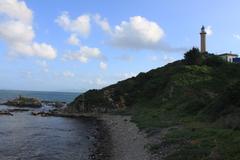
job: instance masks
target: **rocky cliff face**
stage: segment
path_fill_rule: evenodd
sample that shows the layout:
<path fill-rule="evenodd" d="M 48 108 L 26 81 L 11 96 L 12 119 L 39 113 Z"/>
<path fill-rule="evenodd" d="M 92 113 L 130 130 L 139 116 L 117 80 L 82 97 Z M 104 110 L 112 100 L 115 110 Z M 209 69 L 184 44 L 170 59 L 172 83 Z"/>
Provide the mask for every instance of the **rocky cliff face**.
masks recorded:
<path fill-rule="evenodd" d="M 72 112 L 110 112 L 118 110 L 122 110 L 126 108 L 125 100 L 124 96 L 120 95 L 116 95 L 116 92 L 114 87 L 109 87 L 101 90 L 91 90 L 85 93 L 80 95 L 69 105 L 68 110 Z"/>

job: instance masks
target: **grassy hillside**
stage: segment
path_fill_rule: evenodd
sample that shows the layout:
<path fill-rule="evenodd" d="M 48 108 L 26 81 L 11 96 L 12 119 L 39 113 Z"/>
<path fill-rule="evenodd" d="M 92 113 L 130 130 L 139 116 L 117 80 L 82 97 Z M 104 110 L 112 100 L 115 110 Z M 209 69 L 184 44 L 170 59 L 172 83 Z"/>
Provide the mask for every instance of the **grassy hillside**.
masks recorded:
<path fill-rule="evenodd" d="M 82 105 L 83 96 L 81 95 L 74 100 L 70 105 L 69 110 L 80 112 L 110 112 L 114 111 L 133 115 L 133 120 L 137 123 L 139 127 L 150 131 L 159 128 L 169 128 L 168 132 L 164 137 L 164 145 L 169 147 L 174 146 L 175 151 L 166 155 L 166 159 L 173 160 L 183 160 L 222 159 L 235 160 L 240 159 L 240 64 L 227 63 L 223 61 L 216 56 L 205 53 L 206 54 L 202 54 L 195 48 L 186 53 L 184 60 L 174 62 L 163 67 L 152 70 L 146 73 L 141 73 L 137 76 L 99 90 L 90 90 L 84 94 L 85 106 Z M 162 149 L 162 144 L 157 143 L 149 145 L 152 152 L 157 153 Z"/>

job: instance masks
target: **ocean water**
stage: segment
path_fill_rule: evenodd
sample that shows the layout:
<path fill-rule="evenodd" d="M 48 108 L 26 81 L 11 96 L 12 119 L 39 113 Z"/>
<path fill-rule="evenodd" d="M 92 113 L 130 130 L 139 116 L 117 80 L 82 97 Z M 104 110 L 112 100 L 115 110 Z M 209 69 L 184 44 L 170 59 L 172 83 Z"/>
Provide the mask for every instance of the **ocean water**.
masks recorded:
<path fill-rule="evenodd" d="M 19 95 L 28 97 L 37 98 L 42 100 L 57 101 L 61 101 L 69 103 L 70 102 L 74 100 L 80 93 L 62 92 L 52 92 L 34 91 L 30 91 L 6 90 L 0 90 L 0 101 L 2 101 L 15 98 L 19 96 Z"/>
<path fill-rule="evenodd" d="M 32 116 L 30 111 L 25 112 L 13 112 L 13 116 L 0 115 L 0 160 L 87 160 L 90 153 L 89 148 L 93 148 L 93 143 L 96 141 L 92 135 L 96 132 L 97 128 L 96 124 L 96 120 L 92 119 L 69 118 L 57 117 L 48 117 Z M 7 91 L 0 91 L 0 97 L 3 99 L 15 98 L 14 97 L 20 94 L 25 96 L 34 97 L 46 100 L 55 100 L 71 102 L 78 94 L 65 93 L 53 92 L 39 92 Z M 11 107 L 0 105 L 0 110 L 4 110 Z"/>

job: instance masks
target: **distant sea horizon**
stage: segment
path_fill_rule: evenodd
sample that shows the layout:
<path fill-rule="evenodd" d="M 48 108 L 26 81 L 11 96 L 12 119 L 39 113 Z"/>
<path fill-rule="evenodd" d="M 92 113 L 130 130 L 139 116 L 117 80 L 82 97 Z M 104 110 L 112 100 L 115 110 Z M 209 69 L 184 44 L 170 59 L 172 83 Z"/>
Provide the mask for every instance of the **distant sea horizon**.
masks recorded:
<path fill-rule="evenodd" d="M 74 93 L 82 93 L 86 91 L 87 91 L 87 89 L 75 90 L 70 89 L 68 90 L 69 89 L 63 90 L 37 90 L 23 89 L 6 89 L 0 88 L 0 91 L 24 91 L 39 92 L 62 92 L 67 93 L 65 92 Z"/>
<path fill-rule="evenodd" d="M 4 101 L 15 98 L 19 96 L 24 96 L 33 98 L 37 98 L 41 100 L 54 101 L 60 101 L 69 103 L 73 101 L 76 97 L 82 93 L 83 92 L 79 92 L 55 91 L 40 91 L 22 90 L 0 89 L 0 101 Z"/>

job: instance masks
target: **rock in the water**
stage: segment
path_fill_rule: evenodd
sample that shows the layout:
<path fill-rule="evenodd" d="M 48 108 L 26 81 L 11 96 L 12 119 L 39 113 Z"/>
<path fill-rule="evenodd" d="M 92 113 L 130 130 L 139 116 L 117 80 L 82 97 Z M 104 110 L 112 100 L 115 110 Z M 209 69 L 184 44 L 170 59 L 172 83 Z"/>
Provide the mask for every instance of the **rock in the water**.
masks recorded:
<path fill-rule="evenodd" d="M 8 111 L 0 111 L 0 115 L 6 115 L 13 116 L 13 114 Z"/>
<path fill-rule="evenodd" d="M 38 108 L 42 107 L 42 104 L 40 100 L 34 98 L 30 98 L 19 96 L 19 97 L 13 100 L 10 100 L 3 104 L 6 105 L 10 106 L 23 107 L 29 107 Z"/>
<path fill-rule="evenodd" d="M 57 108 L 62 108 L 66 106 L 68 104 L 66 102 L 54 101 L 47 101 L 46 100 L 42 101 L 43 104 L 49 106 L 51 106 Z"/>
<path fill-rule="evenodd" d="M 39 116 L 44 117 L 51 116 L 54 114 L 50 111 L 48 112 L 42 111 L 38 112 L 32 112 L 31 114 L 34 116 Z"/>

